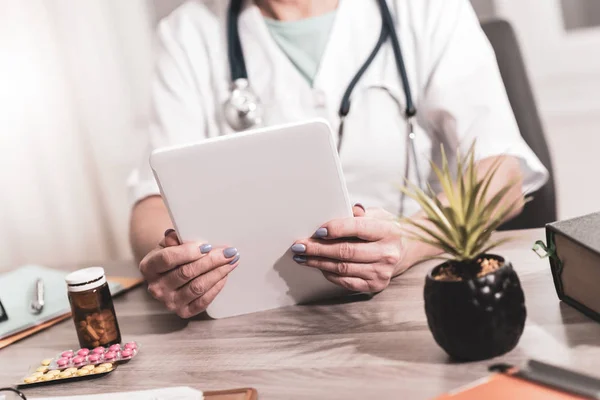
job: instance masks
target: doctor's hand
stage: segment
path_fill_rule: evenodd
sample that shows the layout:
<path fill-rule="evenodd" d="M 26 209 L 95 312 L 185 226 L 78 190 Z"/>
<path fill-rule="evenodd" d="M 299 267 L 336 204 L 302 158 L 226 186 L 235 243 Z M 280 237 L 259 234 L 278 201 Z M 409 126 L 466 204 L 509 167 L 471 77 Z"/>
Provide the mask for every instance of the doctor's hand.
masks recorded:
<path fill-rule="evenodd" d="M 338 285 L 353 291 L 366 292 L 378 292 L 384 290 L 389 284 L 391 279 L 408 268 L 402 263 L 405 253 L 405 248 L 401 226 L 392 214 L 380 209 L 370 209 L 366 211 L 362 206 L 358 205 L 353 208 L 354 217 L 334 220 L 327 223 L 317 230 L 312 238 L 298 241 L 292 246 L 292 250 L 295 254 L 294 259 L 299 264 L 321 270 L 326 279 Z"/>
<path fill-rule="evenodd" d="M 189 318 L 203 312 L 214 299 L 224 286 L 229 273 L 238 266 L 240 257 L 238 251 L 232 247 L 212 248 L 210 244 L 194 243 L 179 244 L 175 231 L 169 229 L 157 247 L 148 253 L 138 266 L 148 284 L 148 290 L 153 297 L 165 304 L 167 308 L 182 318 Z"/>

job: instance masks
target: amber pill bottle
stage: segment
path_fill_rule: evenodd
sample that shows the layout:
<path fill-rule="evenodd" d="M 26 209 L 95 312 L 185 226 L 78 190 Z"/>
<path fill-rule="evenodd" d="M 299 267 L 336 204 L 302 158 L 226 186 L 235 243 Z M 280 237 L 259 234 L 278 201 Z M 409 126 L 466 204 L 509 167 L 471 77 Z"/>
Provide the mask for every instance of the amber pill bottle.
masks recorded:
<path fill-rule="evenodd" d="M 121 335 L 110 291 L 103 267 L 91 267 L 75 271 L 65 277 L 68 289 L 68 296 L 71 307 L 72 315 L 78 338 L 81 348 L 94 348 L 100 346 L 108 346 L 121 343 Z"/>

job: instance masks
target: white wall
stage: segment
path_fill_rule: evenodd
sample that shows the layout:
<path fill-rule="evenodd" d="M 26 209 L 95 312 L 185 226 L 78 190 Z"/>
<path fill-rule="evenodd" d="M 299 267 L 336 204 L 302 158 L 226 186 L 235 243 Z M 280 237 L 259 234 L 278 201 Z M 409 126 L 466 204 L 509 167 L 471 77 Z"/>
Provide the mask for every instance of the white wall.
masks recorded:
<path fill-rule="evenodd" d="M 138 140 L 145 118 L 148 79 L 151 69 L 151 25 L 145 0 L 90 0 L 82 1 L 44 0 L 0 1 L 0 162 L 0 268 L 24 263 L 71 264 L 130 257 L 127 235 L 128 208 L 125 182 L 135 159 Z"/>
<path fill-rule="evenodd" d="M 600 125 L 600 72 L 600 28 L 589 28 L 577 30 L 565 30 L 561 0 L 529 0 L 525 1 L 495 0 L 495 11 L 498 16 L 511 22 L 520 41 L 545 128 L 555 165 L 559 207 L 559 218 L 567 218 L 591 212 L 600 211 L 600 205 L 597 200 L 600 196 L 600 188 L 593 183 L 597 180 L 596 171 L 600 170 L 600 158 L 596 151 L 600 146 L 600 136 L 597 131 Z M 590 5 L 586 1 L 566 0 L 571 8 L 582 7 L 579 11 L 571 10 L 573 15 L 599 12 L 598 7 L 586 8 Z M 588 20 L 599 19 L 599 14 Z"/>
<path fill-rule="evenodd" d="M 597 0 L 561 0 L 562 12 L 564 16 L 564 24 L 567 29 L 576 29 L 583 28 L 600 24 L 600 2 Z"/>

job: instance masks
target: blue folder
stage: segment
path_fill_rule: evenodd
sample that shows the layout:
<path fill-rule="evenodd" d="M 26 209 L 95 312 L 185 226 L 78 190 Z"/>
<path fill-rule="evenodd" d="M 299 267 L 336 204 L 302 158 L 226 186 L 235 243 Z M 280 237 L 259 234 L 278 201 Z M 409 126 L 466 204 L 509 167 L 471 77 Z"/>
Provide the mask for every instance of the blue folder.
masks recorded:
<path fill-rule="evenodd" d="M 0 299 L 8 316 L 7 320 L 0 322 L 0 340 L 22 331 L 43 323 L 71 311 L 67 295 L 67 286 L 65 282 L 65 277 L 70 272 L 58 270 L 36 265 L 26 265 L 12 271 L 0 274 Z M 42 312 L 36 315 L 32 314 L 29 309 L 30 302 L 34 297 L 35 283 L 37 279 L 43 279 L 45 291 L 45 305 Z M 114 295 L 123 290 L 123 285 L 109 281 L 110 292 Z"/>

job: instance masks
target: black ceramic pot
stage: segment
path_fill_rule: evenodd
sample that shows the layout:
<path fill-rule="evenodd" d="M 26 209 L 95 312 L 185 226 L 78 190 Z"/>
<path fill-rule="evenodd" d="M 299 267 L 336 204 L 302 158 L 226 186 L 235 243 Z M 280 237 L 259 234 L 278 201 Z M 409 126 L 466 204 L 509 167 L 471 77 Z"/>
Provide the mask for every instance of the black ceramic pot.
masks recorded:
<path fill-rule="evenodd" d="M 455 360 L 471 361 L 487 359 L 501 355 L 513 349 L 517 344 L 523 331 L 526 315 L 525 301 L 519 278 L 513 268 L 511 263 L 496 255 L 483 255 L 487 258 L 492 258 L 505 263 L 502 267 L 493 272 L 481 277 L 459 281 L 448 281 L 434 280 L 433 276 L 446 264 L 439 265 L 430 271 L 426 278 L 424 293 L 425 307 L 429 327 L 437 343 Z"/>

